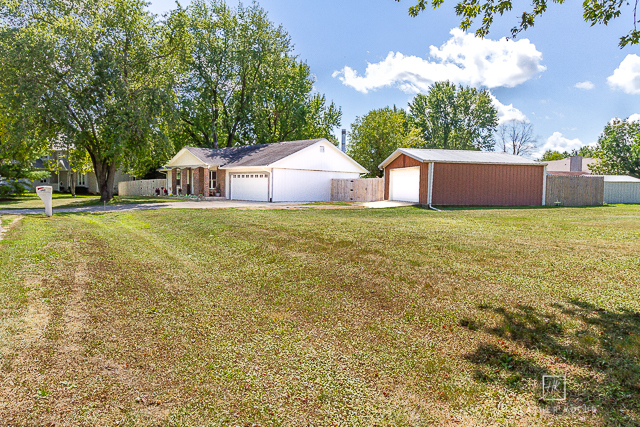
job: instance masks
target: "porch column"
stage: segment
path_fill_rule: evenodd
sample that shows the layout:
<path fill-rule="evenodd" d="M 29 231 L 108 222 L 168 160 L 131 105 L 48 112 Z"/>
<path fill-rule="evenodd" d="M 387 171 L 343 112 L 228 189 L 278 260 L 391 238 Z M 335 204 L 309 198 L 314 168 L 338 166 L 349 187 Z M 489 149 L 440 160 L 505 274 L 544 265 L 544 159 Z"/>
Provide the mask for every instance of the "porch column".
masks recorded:
<path fill-rule="evenodd" d="M 175 195 L 177 195 L 177 173 L 178 169 L 171 169 L 172 190 L 172 194 Z"/>
<path fill-rule="evenodd" d="M 186 195 L 188 194 L 187 189 L 188 191 L 189 179 L 189 168 L 185 168 L 181 170 L 181 177 L 180 186 L 182 190 L 182 195 Z"/>

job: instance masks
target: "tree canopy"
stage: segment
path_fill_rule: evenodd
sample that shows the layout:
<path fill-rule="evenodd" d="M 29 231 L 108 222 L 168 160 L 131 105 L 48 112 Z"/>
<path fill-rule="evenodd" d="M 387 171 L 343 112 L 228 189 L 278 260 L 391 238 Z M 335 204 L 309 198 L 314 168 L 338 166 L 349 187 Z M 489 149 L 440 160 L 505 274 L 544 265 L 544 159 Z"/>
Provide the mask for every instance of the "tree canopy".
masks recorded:
<path fill-rule="evenodd" d="M 3 54 L 0 60 L 0 94 L 15 117 L 8 131 L 8 142 L 15 145 L 30 141 L 37 146 L 48 145 L 51 149 L 62 134 L 76 146 L 84 148 L 90 156 L 97 178 L 102 201 L 112 198 L 114 177 L 117 167 L 122 166 L 131 171 L 145 170 L 149 164 L 166 159 L 173 150 L 166 133 L 173 105 L 172 93 L 175 38 L 146 8 L 144 0 L 80 0 L 70 3 L 47 0 L 27 0 L 3 5 L 0 33 L 0 46 Z"/>
<path fill-rule="evenodd" d="M 383 172 L 377 168 L 382 162 L 398 148 L 420 147 L 424 145 L 424 141 L 421 137 L 418 130 L 410 126 L 407 115 L 404 110 L 386 107 L 381 109 L 372 110 L 362 117 L 357 117 L 350 130 L 347 154 L 368 170 L 368 177 L 381 177 Z"/>
<path fill-rule="evenodd" d="M 614 119 L 606 125 L 598 140 L 598 144 L 596 148 L 596 157 L 600 160 L 595 164 L 589 167 L 594 173 L 605 174 L 622 174 L 629 175 L 640 178 L 640 122 L 629 122 L 628 120 Z"/>
<path fill-rule="evenodd" d="M 496 110 L 488 92 L 469 87 L 457 86 L 447 80 L 446 82 L 437 82 L 430 86 L 428 93 L 416 95 L 409 105 L 411 122 L 421 133 L 426 148 L 491 150 L 494 145 L 493 135 L 498 123 Z"/>
<path fill-rule="evenodd" d="M 560 152 L 556 150 L 546 150 L 543 154 L 539 160 L 542 161 L 548 161 L 561 160 L 573 156 L 579 155 L 585 158 L 591 158 L 596 157 L 596 148 L 589 146 L 584 146 L 577 150 Z"/>
<path fill-rule="evenodd" d="M 619 44 L 620 48 L 630 45 L 637 45 L 640 41 L 640 31 L 636 28 L 640 21 L 637 17 L 638 1 L 632 2 L 605 0 L 584 0 L 583 5 L 583 19 L 592 26 L 599 24 L 607 25 L 614 19 L 621 17 L 624 11 L 630 25 L 630 31 L 625 35 L 621 36 Z M 461 18 L 460 28 L 466 31 L 470 29 L 476 20 L 480 20 L 481 24 L 474 33 L 479 37 L 484 37 L 488 35 L 496 17 L 512 12 L 514 7 L 513 0 L 503 0 L 499 1 L 487 0 L 459 0 L 454 7 L 455 12 Z M 562 4 L 565 0 L 533 0 L 529 10 L 516 11 L 520 18 L 511 30 L 511 36 L 515 38 L 520 33 L 534 26 L 536 19 L 547 11 L 550 3 Z M 444 4 L 444 0 L 418 0 L 415 5 L 411 6 L 408 11 L 410 16 L 416 16 L 429 8 L 436 9 Z"/>
<path fill-rule="evenodd" d="M 222 1 L 195 0 L 188 8 L 174 11 L 169 21 L 173 28 L 185 28 L 187 43 L 180 56 L 183 71 L 177 91 L 181 107 L 181 125 L 176 136 L 180 145 L 192 145 L 216 148 L 257 143 L 266 143 L 309 138 L 324 137 L 334 140 L 332 130 L 340 125 L 341 110 L 332 103 L 327 104 L 325 96 L 312 93 L 313 80 L 309 67 L 294 56 L 290 38 L 283 28 L 274 26 L 268 19 L 266 12 L 255 3 L 245 8 L 242 4 L 232 9 Z"/>

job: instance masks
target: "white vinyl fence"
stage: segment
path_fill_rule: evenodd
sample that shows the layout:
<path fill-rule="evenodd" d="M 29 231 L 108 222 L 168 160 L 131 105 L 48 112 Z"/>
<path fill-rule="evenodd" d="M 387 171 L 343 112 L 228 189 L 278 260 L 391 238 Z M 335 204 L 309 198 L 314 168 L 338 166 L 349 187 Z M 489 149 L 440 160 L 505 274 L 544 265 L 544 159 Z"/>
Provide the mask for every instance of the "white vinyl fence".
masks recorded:
<path fill-rule="evenodd" d="M 150 180 L 141 180 L 122 182 L 118 183 L 118 196 L 149 196 L 156 195 L 156 188 L 166 187 L 166 179 L 152 179 Z"/>
<path fill-rule="evenodd" d="M 604 202 L 610 204 L 640 204 L 640 182 L 605 182 L 604 187 Z"/>

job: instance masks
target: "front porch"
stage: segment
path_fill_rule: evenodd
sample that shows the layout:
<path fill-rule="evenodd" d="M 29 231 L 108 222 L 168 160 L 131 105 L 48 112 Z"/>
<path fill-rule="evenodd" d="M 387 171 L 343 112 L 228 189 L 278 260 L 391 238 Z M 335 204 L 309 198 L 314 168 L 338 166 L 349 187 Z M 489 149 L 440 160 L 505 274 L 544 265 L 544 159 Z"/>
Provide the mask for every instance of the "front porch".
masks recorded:
<path fill-rule="evenodd" d="M 204 167 L 200 166 L 194 167 L 173 167 L 169 166 L 167 169 L 167 182 L 168 192 L 173 195 L 193 195 L 207 197 L 220 197 L 224 198 L 225 193 L 224 182 L 224 170 L 220 170 L 214 167 Z"/>

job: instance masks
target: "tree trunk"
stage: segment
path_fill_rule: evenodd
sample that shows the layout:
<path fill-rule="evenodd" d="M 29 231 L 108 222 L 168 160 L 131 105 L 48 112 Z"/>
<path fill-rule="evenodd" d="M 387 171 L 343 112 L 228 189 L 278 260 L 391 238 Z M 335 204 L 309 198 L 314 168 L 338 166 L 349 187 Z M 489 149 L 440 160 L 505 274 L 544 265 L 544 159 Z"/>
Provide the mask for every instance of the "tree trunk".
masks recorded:
<path fill-rule="evenodd" d="M 76 195 L 76 176 L 77 172 L 75 172 L 72 170 L 70 170 L 70 191 L 72 195 L 72 197 L 75 197 Z"/>
<path fill-rule="evenodd" d="M 93 163 L 99 192 L 101 197 L 100 202 L 107 202 L 111 200 L 113 196 L 113 182 L 114 184 L 116 166 L 115 163 L 104 160 L 97 160 L 95 156 L 89 151 Z"/>
<path fill-rule="evenodd" d="M 213 108 L 212 117 L 211 130 L 212 134 L 213 146 L 214 150 L 219 148 L 218 141 L 216 126 L 219 114 L 219 112 L 217 106 Z"/>

